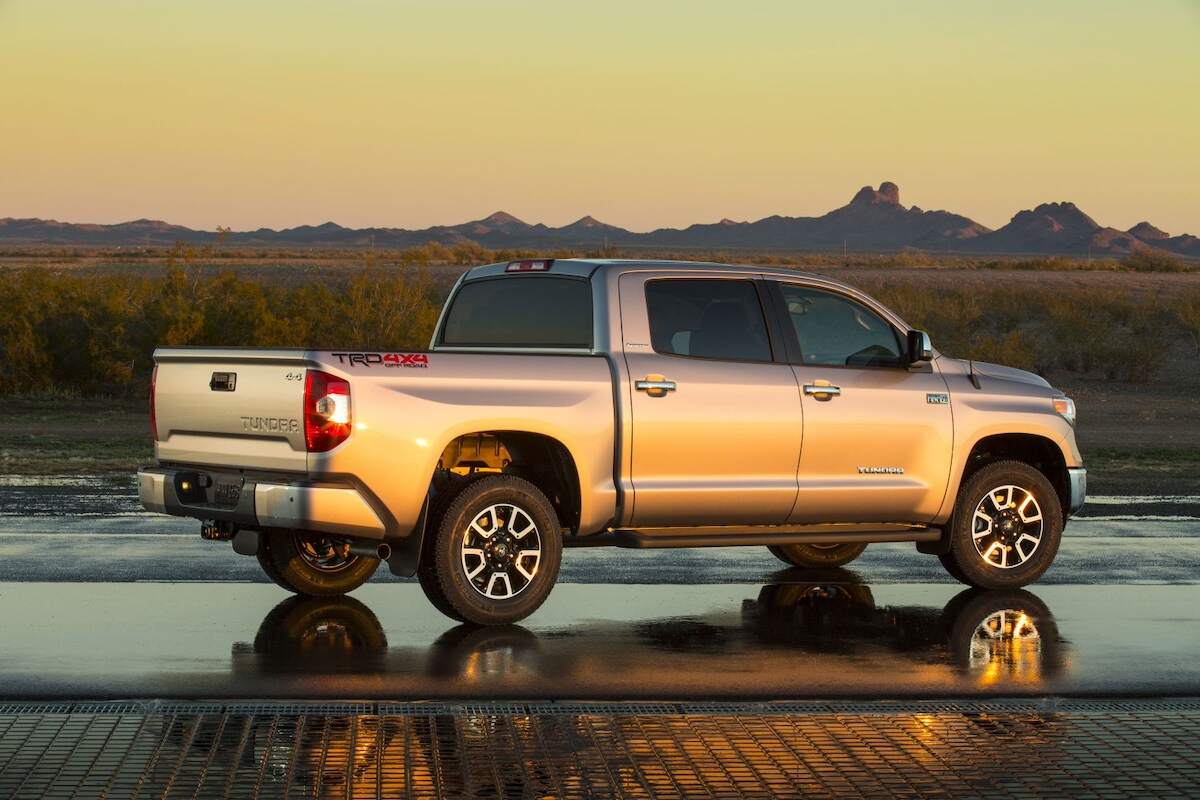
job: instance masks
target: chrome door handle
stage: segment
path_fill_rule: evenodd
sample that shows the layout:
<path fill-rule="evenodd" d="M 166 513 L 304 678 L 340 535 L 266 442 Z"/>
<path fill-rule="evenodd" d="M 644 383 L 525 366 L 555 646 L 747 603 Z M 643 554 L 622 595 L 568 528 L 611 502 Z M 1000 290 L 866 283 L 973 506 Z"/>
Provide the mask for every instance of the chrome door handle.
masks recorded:
<path fill-rule="evenodd" d="M 658 391 L 662 392 L 671 391 L 675 391 L 677 387 L 675 381 L 665 380 L 637 380 L 635 383 L 635 389 L 643 391 Z"/>
<path fill-rule="evenodd" d="M 806 395 L 820 396 L 822 395 L 829 396 L 841 395 L 841 388 L 830 384 L 806 384 L 802 387 Z"/>

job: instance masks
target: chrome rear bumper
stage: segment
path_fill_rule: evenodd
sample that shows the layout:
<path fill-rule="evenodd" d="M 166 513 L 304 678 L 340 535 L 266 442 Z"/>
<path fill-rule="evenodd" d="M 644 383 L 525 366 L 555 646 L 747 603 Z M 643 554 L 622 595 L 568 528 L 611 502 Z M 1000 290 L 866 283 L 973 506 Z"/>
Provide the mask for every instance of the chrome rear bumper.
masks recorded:
<path fill-rule="evenodd" d="M 382 539 L 385 534 L 385 525 L 360 492 L 352 486 L 313 483 L 308 481 L 264 481 L 233 474 L 239 488 L 235 496 L 227 496 L 224 503 L 215 502 L 213 486 L 224 476 L 195 469 L 147 468 L 138 472 L 139 497 L 143 507 L 152 512 L 210 520 L 230 522 L 244 528 L 282 528 L 319 531 L 352 537 Z"/>
<path fill-rule="evenodd" d="M 1085 468 L 1068 468 L 1069 488 L 1069 499 L 1068 516 L 1074 515 L 1084 506 L 1086 498 L 1087 472 Z"/>

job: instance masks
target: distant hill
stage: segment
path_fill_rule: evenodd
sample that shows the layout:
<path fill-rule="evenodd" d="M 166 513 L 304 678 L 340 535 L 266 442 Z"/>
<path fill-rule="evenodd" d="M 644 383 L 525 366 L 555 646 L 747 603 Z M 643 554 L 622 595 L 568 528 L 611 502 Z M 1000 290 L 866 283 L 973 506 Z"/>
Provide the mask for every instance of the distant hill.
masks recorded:
<path fill-rule="evenodd" d="M 994 231 L 962 215 L 942 210 L 929 210 L 901 205 L 899 186 L 886 181 L 876 189 L 865 185 L 843 206 L 818 217 L 770 216 L 753 222 L 722 221 L 636 233 L 586 216 L 561 228 L 527 223 L 503 211 L 462 224 L 413 230 L 387 227 L 352 229 L 331 222 L 279 230 L 263 229 L 225 233 L 224 242 L 231 246 L 294 246 L 356 248 L 402 248 L 434 242 L 450 245 L 471 241 L 492 249 L 598 247 L 755 250 L 884 252 L 905 250 L 948 251 L 988 254 L 1124 255 L 1137 250 L 1160 250 L 1200 259 L 1200 238 L 1187 234 L 1173 236 L 1144 221 L 1125 232 L 1100 225 L 1071 202 L 1048 203 L 1017 213 L 1008 224 Z M 65 223 L 51 220 L 0 218 L 0 244 L 162 246 L 177 243 L 214 243 L 219 234 L 147 219 L 111 225 Z"/>

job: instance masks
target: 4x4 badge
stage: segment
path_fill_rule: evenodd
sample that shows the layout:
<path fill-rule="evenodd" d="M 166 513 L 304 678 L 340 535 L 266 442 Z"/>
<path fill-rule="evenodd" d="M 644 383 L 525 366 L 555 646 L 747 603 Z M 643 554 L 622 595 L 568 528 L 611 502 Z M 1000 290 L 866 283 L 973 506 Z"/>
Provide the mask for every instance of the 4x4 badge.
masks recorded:
<path fill-rule="evenodd" d="M 927 404 L 949 404 L 950 401 L 948 393 L 927 393 Z"/>

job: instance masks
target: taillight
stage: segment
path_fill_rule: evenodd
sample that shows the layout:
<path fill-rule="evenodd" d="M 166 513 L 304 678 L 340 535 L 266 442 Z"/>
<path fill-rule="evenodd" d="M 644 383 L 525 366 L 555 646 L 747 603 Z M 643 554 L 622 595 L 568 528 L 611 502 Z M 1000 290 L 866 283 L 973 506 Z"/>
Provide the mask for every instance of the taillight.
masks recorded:
<path fill-rule="evenodd" d="M 307 370 L 305 382 L 304 403 L 305 436 L 307 451 L 312 452 L 324 452 L 332 449 L 350 437 L 352 426 L 350 384 L 346 380 L 318 370 Z"/>
<path fill-rule="evenodd" d="M 152 372 L 149 396 L 149 412 L 150 428 L 153 441 L 159 441 L 156 420 L 156 403 L 155 399 L 156 389 L 157 365 L 154 365 Z"/>

